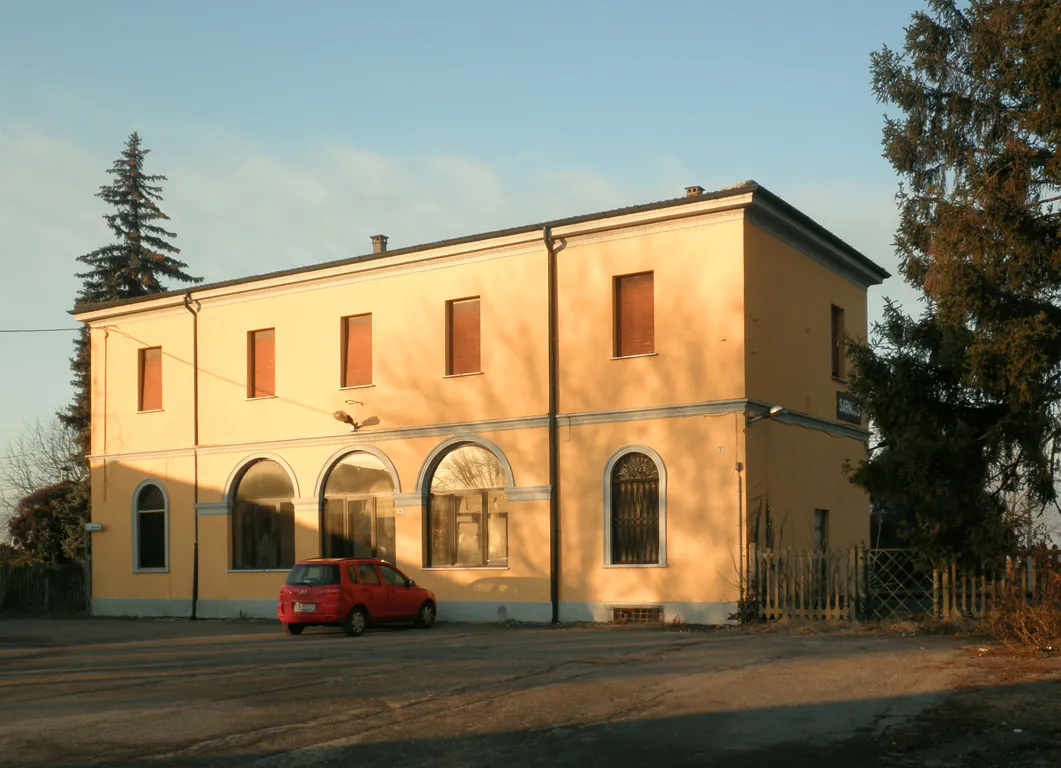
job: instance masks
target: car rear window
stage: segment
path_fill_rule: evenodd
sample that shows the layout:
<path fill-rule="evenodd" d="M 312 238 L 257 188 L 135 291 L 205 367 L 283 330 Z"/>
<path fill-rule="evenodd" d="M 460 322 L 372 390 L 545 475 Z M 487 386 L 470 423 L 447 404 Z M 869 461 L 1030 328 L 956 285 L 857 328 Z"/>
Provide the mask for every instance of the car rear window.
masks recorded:
<path fill-rule="evenodd" d="M 299 564 L 292 568 L 285 582 L 288 585 L 311 586 L 324 586 L 340 584 L 340 572 L 337 564 Z"/>

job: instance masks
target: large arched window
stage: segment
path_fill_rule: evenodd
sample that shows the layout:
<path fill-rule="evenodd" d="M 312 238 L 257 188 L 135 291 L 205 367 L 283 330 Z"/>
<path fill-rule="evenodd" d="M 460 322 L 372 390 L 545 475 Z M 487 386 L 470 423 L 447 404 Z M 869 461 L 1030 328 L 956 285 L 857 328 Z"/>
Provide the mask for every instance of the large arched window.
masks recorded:
<path fill-rule="evenodd" d="M 614 565 L 658 565 L 664 563 L 661 544 L 662 529 L 660 468 L 652 457 L 640 451 L 633 450 L 623 453 L 611 463 L 610 474 L 606 481 L 610 485 L 606 490 L 607 534 L 607 563 Z"/>
<path fill-rule="evenodd" d="M 165 493 L 161 486 L 154 482 L 144 482 L 137 491 L 134 500 L 134 546 L 135 570 L 140 571 L 164 570 L 168 568 L 168 505 Z"/>
<path fill-rule="evenodd" d="M 293 485 L 287 473 L 277 462 L 266 459 L 259 459 L 248 466 L 240 476 L 234 494 L 235 500 L 233 512 L 233 570 L 265 570 L 290 568 L 294 563 L 294 526 Z"/>
<path fill-rule="evenodd" d="M 507 498 L 504 490 L 507 480 L 503 465 L 492 452 L 476 444 L 463 444 L 449 451 L 437 465 L 431 479 L 428 512 L 428 567 L 503 567 L 508 565 L 508 523 Z"/>
<path fill-rule="evenodd" d="M 387 468 L 377 456 L 364 452 L 355 452 L 344 457 L 330 470 L 325 484 L 322 520 L 322 556 L 327 557 L 377 557 L 393 563 L 395 557 L 394 482 Z"/>

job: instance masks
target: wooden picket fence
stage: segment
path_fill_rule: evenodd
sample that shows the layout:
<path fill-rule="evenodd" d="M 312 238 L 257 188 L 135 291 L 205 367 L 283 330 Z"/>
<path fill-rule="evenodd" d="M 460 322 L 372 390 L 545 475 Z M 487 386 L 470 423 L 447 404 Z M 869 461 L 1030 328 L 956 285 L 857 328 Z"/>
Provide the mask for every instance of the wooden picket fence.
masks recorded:
<path fill-rule="evenodd" d="M 857 547 L 846 551 L 833 552 L 788 550 L 759 552 L 756 558 L 756 568 L 751 584 L 758 594 L 761 616 L 768 619 L 793 618 L 836 620 L 856 618 L 858 586 L 861 559 Z"/>
<path fill-rule="evenodd" d="M 935 573 L 933 609 L 934 614 L 946 618 L 983 618 L 995 612 L 1002 595 L 1007 592 L 1019 594 L 1030 604 L 1040 603 L 1043 596 L 1040 585 L 1048 572 L 1061 573 L 1061 554 L 1058 550 L 1039 549 L 1034 551 L 1009 558 L 1004 564 L 992 569 L 979 569 L 975 571 L 962 571 L 953 565 Z"/>
<path fill-rule="evenodd" d="M 79 563 L 59 566 L 0 566 L 0 611 L 66 613 L 76 613 L 86 611 L 88 604 L 84 566 Z"/>
<path fill-rule="evenodd" d="M 910 550 L 854 547 L 843 551 L 770 550 L 753 553 L 748 585 L 750 599 L 758 602 L 760 617 L 767 619 L 792 618 L 819 620 L 893 620 L 929 615 L 941 618 L 982 618 L 994 612 L 1001 594 L 1016 589 L 1030 602 L 1035 602 L 1040 592 L 1036 587 L 1046 568 L 1061 573 L 1061 552 L 1055 549 L 1016 554 L 996 568 L 964 571 L 953 564 L 943 569 L 927 569 Z"/>

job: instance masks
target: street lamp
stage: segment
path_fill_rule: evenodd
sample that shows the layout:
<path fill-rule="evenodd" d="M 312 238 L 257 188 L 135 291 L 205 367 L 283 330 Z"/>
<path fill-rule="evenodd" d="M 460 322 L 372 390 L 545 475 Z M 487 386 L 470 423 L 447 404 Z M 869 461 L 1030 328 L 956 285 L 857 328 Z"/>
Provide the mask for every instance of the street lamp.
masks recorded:
<path fill-rule="evenodd" d="M 768 413 L 751 416 L 747 420 L 747 424 L 749 425 L 760 420 L 774 418 L 783 414 L 787 411 L 782 405 L 774 405 L 769 408 Z"/>

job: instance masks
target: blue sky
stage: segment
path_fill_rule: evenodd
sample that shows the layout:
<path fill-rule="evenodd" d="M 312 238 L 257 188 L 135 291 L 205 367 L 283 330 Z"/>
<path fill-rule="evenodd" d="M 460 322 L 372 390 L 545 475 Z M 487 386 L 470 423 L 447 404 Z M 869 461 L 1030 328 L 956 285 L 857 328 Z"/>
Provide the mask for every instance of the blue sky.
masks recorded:
<path fill-rule="evenodd" d="M 392 247 L 679 195 L 689 183 L 713 189 L 755 178 L 894 272 L 895 175 L 880 155 L 881 108 L 870 93 L 869 54 L 884 43 L 901 48 L 903 27 L 920 2 L 853 3 L 847 0 L 724 2 L 315 2 L 49 2 L 0 3 L 0 328 L 74 326 L 67 313 L 77 289 L 75 256 L 108 242 L 102 203 L 93 196 L 128 133 L 136 129 L 150 148 L 149 170 L 169 176 L 163 205 L 192 271 L 213 280 L 363 253 L 373 232 L 386 232 Z M 5 373 L 0 379 L 0 447 L 34 416 L 46 417 L 69 400 L 69 335 L 0 334 Z M 895 278 L 871 294 L 871 315 L 877 315 L 885 294 L 912 306 L 913 294 Z"/>

